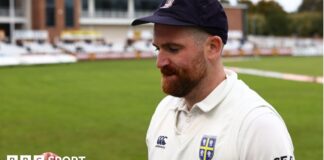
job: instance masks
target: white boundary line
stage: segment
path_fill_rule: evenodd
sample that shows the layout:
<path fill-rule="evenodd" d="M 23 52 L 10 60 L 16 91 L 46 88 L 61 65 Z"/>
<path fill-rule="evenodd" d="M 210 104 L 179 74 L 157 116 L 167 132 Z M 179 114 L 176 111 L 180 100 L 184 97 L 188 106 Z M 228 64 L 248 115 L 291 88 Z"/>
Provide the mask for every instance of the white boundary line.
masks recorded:
<path fill-rule="evenodd" d="M 304 82 L 318 83 L 323 84 L 323 77 L 321 76 L 312 76 L 296 74 L 284 73 L 276 72 L 272 71 L 260 70 L 247 68 L 229 67 L 225 67 L 238 73 L 253 75 L 265 77 L 269 77 L 274 78 L 288 80 Z"/>

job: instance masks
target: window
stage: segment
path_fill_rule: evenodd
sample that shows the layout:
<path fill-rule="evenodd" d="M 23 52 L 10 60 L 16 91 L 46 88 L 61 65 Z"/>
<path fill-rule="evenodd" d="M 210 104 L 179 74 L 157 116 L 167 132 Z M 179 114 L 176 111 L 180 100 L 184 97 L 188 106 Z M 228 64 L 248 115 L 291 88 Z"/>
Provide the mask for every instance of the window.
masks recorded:
<path fill-rule="evenodd" d="M 127 0 L 108 0 L 110 1 L 106 0 L 96 0 L 95 3 L 95 8 L 100 11 L 127 11 Z"/>
<path fill-rule="evenodd" d="M 160 3 L 160 0 L 134 0 L 135 2 L 135 10 L 138 11 L 153 11 L 157 9 Z"/>
<path fill-rule="evenodd" d="M 87 11 L 89 6 L 88 4 L 88 0 L 82 0 L 82 9 L 83 11 Z"/>
<path fill-rule="evenodd" d="M 96 0 L 95 3 L 95 16 L 100 17 L 106 17 L 104 18 L 111 17 L 125 17 L 127 16 L 128 0 Z"/>
<path fill-rule="evenodd" d="M 9 0 L 1 0 L 0 3 L 0 7 L 1 9 L 5 8 L 9 8 L 10 4 L 9 6 Z"/>
<path fill-rule="evenodd" d="M 46 0 L 46 8 L 45 6 L 46 12 L 45 10 L 46 16 L 46 24 L 48 27 L 52 27 L 55 26 L 55 0 Z"/>
<path fill-rule="evenodd" d="M 65 26 L 68 27 L 73 27 L 74 25 L 74 0 L 65 0 Z"/>

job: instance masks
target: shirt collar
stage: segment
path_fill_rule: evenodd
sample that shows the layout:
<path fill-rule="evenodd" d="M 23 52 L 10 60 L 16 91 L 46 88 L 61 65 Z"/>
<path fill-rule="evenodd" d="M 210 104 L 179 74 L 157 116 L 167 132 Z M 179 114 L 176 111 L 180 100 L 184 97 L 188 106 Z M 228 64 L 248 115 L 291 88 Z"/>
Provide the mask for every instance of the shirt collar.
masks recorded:
<path fill-rule="evenodd" d="M 231 89 L 234 85 L 234 84 L 237 79 L 237 74 L 234 72 L 230 70 L 225 69 L 226 77 L 226 79 L 217 86 L 206 98 L 199 102 L 195 104 L 198 107 L 204 112 L 208 112 L 220 104 L 223 100 L 228 94 Z"/>
<path fill-rule="evenodd" d="M 217 86 L 206 98 L 199 102 L 195 104 L 192 108 L 193 109 L 197 107 L 204 112 L 208 112 L 221 103 L 221 102 L 226 96 L 229 92 L 237 79 L 237 74 L 233 71 L 226 69 L 225 68 L 226 78 L 226 79 Z M 171 108 L 171 109 L 178 110 L 183 110 L 181 111 L 187 110 L 186 105 L 184 98 L 177 98 L 177 104 L 172 107 Z"/>

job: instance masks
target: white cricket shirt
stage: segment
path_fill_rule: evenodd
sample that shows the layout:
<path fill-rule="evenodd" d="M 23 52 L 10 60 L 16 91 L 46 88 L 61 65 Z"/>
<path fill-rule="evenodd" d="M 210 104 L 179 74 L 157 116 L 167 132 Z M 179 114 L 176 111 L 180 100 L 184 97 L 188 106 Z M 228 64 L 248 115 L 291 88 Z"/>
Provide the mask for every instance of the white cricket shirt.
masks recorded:
<path fill-rule="evenodd" d="M 151 120 L 146 139 L 148 150 L 148 154 L 149 160 L 293 160 L 293 146 L 290 136 L 283 120 L 273 107 L 252 90 L 243 82 L 237 79 L 237 74 L 229 70 L 225 70 L 227 78 L 219 85 L 203 100 L 195 104 L 189 112 L 183 98 L 179 98 L 168 96 L 163 99 L 158 106 Z"/>

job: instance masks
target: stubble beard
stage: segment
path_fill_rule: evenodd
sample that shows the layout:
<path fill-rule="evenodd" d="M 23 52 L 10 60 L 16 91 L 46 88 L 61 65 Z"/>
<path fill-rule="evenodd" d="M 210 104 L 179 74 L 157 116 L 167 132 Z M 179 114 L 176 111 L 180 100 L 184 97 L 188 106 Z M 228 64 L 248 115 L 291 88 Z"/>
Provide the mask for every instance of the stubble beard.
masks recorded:
<path fill-rule="evenodd" d="M 184 97 L 190 93 L 201 81 L 206 75 L 207 71 L 206 61 L 202 55 L 203 54 L 197 54 L 199 55 L 195 58 L 193 60 L 190 64 L 192 64 L 192 67 L 185 69 L 180 68 L 176 66 L 166 66 L 161 69 L 162 76 L 162 88 L 164 92 L 164 93 L 177 97 Z M 171 74 L 173 77 L 169 78 Z"/>

